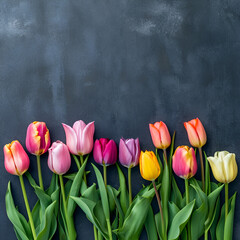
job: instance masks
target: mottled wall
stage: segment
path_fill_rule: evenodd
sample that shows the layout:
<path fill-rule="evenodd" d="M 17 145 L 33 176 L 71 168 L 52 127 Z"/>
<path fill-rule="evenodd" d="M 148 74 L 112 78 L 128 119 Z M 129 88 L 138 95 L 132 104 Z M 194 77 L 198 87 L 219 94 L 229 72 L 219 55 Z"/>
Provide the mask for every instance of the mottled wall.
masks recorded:
<path fill-rule="evenodd" d="M 97 0 L 55 1 L 0 0 L 0 118 L 1 146 L 17 138 L 24 144 L 26 128 L 29 123 L 35 120 L 45 121 L 50 129 L 52 140 L 65 140 L 64 132 L 60 123 L 63 122 L 71 125 L 75 120 L 82 119 L 88 121 L 96 120 L 96 137 L 109 137 L 118 141 L 120 137 L 139 137 L 143 149 L 153 149 L 147 123 L 162 120 L 167 123 L 171 132 L 177 130 L 176 144 L 189 144 L 182 123 L 197 116 L 202 120 L 208 135 L 208 142 L 205 149 L 209 155 L 216 151 L 225 149 L 236 153 L 240 165 L 240 129 L 238 125 L 240 121 L 239 107 L 240 103 L 240 60 L 240 2 L 236 0 L 221 1 L 193 0 L 161 0 L 129 1 L 125 0 L 115 1 Z M 3 153 L 1 153 L 0 180 L 0 223 L 1 239 L 14 239 L 14 232 L 5 212 L 4 197 L 8 180 L 12 181 L 15 200 L 21 211 L 25 211 L 17 177 L 6 174 L 3 164 Z M 83 239 L 93 237 L 91 225 L 78 209 L 76 220 L 79 236 Z M 143 182 L 136 167 L 133 172 L 133 190 L 136 194 Z M 51 174 L 47 167 L 45 156 L 42 161 L 45 186 L 49 183 Z M 240 210 L 238 205 L 235 220 L 235 240 L 240 234 Z M 115 168 L 109 168 L 109 180 L 115 186 L 119 185 Z M 35 158 L 31 158 L 31 172 L 37 177 Z M 231 186 L 231 193 L 240 187 L 239 177 Z M 32 193 L 31 205 L 37 200 Z M 31 190 L 28 185 L 27 190 L 30 195 Z M 179 184 L 183 183 L 180 179 Z"/>

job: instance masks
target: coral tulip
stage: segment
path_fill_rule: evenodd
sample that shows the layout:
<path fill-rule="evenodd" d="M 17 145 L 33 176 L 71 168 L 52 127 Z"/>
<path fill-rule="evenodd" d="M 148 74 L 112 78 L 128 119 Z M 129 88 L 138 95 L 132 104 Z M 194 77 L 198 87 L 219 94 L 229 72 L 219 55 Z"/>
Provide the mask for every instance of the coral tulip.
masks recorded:
<path fill-rule="evenodd" d="M 140 168 L 140 172 L 142 177 L 147 180 L 152 181 L 156 179 L 160 174 L 161 169 L 155 154 L 151 151 L 144 151 L 146 152 L 141 151 L 139 162 Z"/>
<path fill-rule="evenodd" d="M 49 131 L 45 123 L 46 122 L 41 122 L 35 121 L 29 125 L 27 129 L 26 142 L 26 147 L 31 154 L 36 155 L 41 155 L 45 153 L 48 149 L 50 146 L 50 136 Z"/>
<path fill-rule="evenodd" d="M 130 167 L 134 167 L 139 164 L 140 150 L 139 138 L 134 139 L 133 138 L 129 139 L 126 139 L 126 140 L 122 138 L 121 140 L 120 138 L 119 149 L 119 160 L 122 165 L 128 168 Z"/>
<path fill-rule="evenodd" d="M 173 156 L 172 165 L 173 171 L 174 169 L 175 174 L 182 178 L 187 179 L 191 178 L 192 177 L 196 174 L 197 170 L 197 163 L 195 153 L 193 148 L 189 148 L 188 146 L 179 146 L 176 150 Z"/>
<path fill-rule="evenodd" d="M 198 118 L 197 118 L 187 122 L 184 122 L 184 125 L 186 129 L 188 136 L 190 144 L 194 147 L 200 148 L 206 144 L 207 138 L 205 130 L 201 122 Z"/>
<path fill-rule="evenodd" d="M 51 148 L 48 149 L 49 154 L 48 159 L 48 165 L 50 169 L 50 170 L 59 175 L 65 174 L 69 169 L 71 165 L 71 157 L 68 148 L 65 144 L 60 141 L 57 141 L 52 144 Z"/>
<path fill-rule="evenodd" d="M 20 141 L 15 140 L 10 143 L 5 145 L 3 149 L 4 151 L 4 164 L 7 171 L 8 172 L 11 174 L 20 176 L 22 175 L 28 170 L 30 162 L 29 158 L 27 154 L 20 143 L 18 142 Z"/>
<path fill-rule="evenodd" d="M 94 122 L 91 122 L 86 125 L 82 120 L 81 120 L 74 122 L 73 128 L 65 124 L 62 124 L 65 131 L 66 137 L 66 143 L 68 147 L 70 152 L 75 155 L 84 155 L 88 154 L 92 151 L 93 147 L 93 137 L 95 129 Z"/>
<path fill-rule="evenodd" d="M 171 143 L 171 138 L 167 127 L 165 123 L 161 121 L 153 124 L 149 124 L 149 127 L 153 143 L 156 148 L 161 149 L 165 149 L 169 147 Z"/>
<path fill-rule="evenodd" d="M 115 164 L 117 160 L 117 147 L 115 142 L 113 141 L 115 140 L 110 140 L 106 138 L 102 138 L 100 139 L 95 141 L 94 145 L 93 156 L 95 161 L 99 164 L 107 166 L 110 165 Z"/>
<path fill-rule="evenodd" d="M 238 167 L 236 162 L 235 155 L 234 153 L 230 153 L 226 151 L 221 151 L 219 152 L 215 152 L 214 157 L 209 157 L 207 158 L 212 170 L 214 176 L 216 180 L 222 183 L 229 183 L 233 181 L 236 177 L 238 173 Z"/>

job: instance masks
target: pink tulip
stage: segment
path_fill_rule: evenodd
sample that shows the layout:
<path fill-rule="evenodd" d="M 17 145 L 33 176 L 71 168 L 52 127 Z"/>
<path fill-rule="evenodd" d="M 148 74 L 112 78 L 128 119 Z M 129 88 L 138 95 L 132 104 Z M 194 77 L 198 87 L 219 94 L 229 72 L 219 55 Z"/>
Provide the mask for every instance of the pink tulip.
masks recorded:
<path fill-rule="evenodd" d="M 195 147 L 199 148 L 206 144 L 207 138 L 205 130 L 201 122 L 198 118 L 197 118 L 187 122 L 184 122 L 184 125 L 188 134 L 189 141 L 192 146 Z"/>
<path fill-rule="evenodd" d="M 140 150 L 139 138 L 134 139 L 133 138 L 129 139 L 126 139 L 126 140 L 122 138 L 121 140 L 120 138 L 119 149 L 119 160 L 122 165 L 128 168 L 130 167 L 134 167 L 139 164 Z"/>
<path fill-rule="evenodd" d="M 172 167 L 176 175 L 177 175 L 182 178 L 187 179 L 191 178 L 192 177 L 196 174 L 197 170 L 197 163 L 195 153 L 193 148 L 189 148 L 188 146 L 179 146 L 175 151 L 172 161 Z"/>
<path fill-rule="evenodd" d="M 95 141 L 93 153 L 94 160 L 99 164 L 107 166 L 113 164 L 115 164 L 117 160 L 117 147 L 115 142 L 113 141 L 115 140 L 110 140 L 106 138 L 102 138 L 100 139 Z"/>
<path fill-rule="evenodd" d="M 51 171 L 59 175 L 65 174 L 69 169 L 71 165 L 71 157 L 68 148 L 65 144 L 60 141 L 57 141 L 52 144 L 51 148 L 48 149 L 49 154 L 48 159 L 48 165 Z"/>
<path fill-rule="evenodd" d="M 81 120 L 74 122 L 73 128 L 65 124 L 62 124 L 64 128 L 66 136 L 66 143 L 70 152 L 75 155 L 84 155 L 88 154 L 92 151 L 93 147 L 93 137 L 95 129 L 94 122 L 88 123 L 87 125 Z"/>
<path fill-rule="evenodd" d="M 5 158 L 4 164 L 7 171 L 8 172 L 11 174 L 20 176 L 21 175 L 22 175 L 28 170 L 30 162 L 29 158 L 27 154 L 20 143 L 18 142 L 20 141 L 15 140 L 10 143 L 5 145 L 3 149 L 4 151 L 4 160 Z"/>
<path fill-rule="evenodd" d="M 169 133 L 168 129 L 165 123 L 161 121 L 153 124 L 149 124 L 149 127 L 153 143 L 156 148 L 161 149 L 165 149 L 169 147 L 171 143 L 171 137 Z"/>
<path fill-rule="evenodd" d="M 31 154 L 37 155 L 41 155 L 45 153 L 48 149 L 50 146 L 50 138 L 49 131 L 45 123 L 46 122 L 39 122 L 35 121 L 29 125 L 27 129 L 26 142 L 26 146 L 28 150 Z"/>

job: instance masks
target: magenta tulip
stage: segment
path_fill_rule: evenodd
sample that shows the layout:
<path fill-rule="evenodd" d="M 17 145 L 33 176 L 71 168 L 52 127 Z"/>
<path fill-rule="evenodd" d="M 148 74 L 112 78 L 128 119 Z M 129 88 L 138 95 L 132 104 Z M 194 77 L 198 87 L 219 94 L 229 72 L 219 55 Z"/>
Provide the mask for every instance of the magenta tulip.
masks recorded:
<path fill-rule="evenodd" d="M 197 163 L 195 153 L 193 148 L 189 148 L 188 146 L 179 146 L 175 151 L 172 162 L 172 167 L 176 175 L 182 178 L 187 179 L 191 178 L 192 177 L 196 174 L 197 170 Z"/>
<path fill-rule="evenodd" d="M 122 138 L 121 140 L 120 138 L 119 149 L 119 160 L 122 165 L 128 168 L 130 167 L 134 167 L 139 164 L 140 150 L 139 138 L 134 139 L 133 138 L 129 139 L 126 139 L 126 140 Z"/>
<path fill-rule="evenodd" d="M 26 142 L 26 147 L 31 154 L 36 155 L 41 155 L 45 153 L 48 149 L 50 146 L 50 136 L 49 131 L 45 123 L 46 122 L 41 122 L 35 121 L 29 125 L 27 129 Z"/>
<path fill-rule="evenodd" d="M 110 165 L 115 164 L 117 160 L 117 147 L 115 142 L 113 141 L 115 140 L 110 140 L 106 138 L 102 138 L 100 139 L 95 141 L 93 153 L 94 161 L 95 159 L 96 163 L 107 166 Z"/>
<path fill-rule="evenodd" d="M 92 151 L 93 147 L 93 137 L 95 129 L 94 122 L 88 123 L 87 125 L 81 120 L 74 122 L 73 128 L 65 124 L 62 124 L 64 128 L 66 136 L 66 143 L 70 152 L 75 155 L 83 155 L 81 156 L 88 154 Z"/>
<path fill-rule="evenodd" d="M 4 151 L 4 164 L 7 171 L 8 172 L 11 174 L 20 176 L 24 174 L 28 169 L 30 164 L 30 162 L 29 158 L 27 154 L 20 143 L 18 142 L 20 141 L 15 140 L 10 143 L 5 145 L 3 149 Z"/>
<path fill-rule="evenodd" d="M 68 148 L 64 143 L 60 141 L 57 141 L 52 144 L 51 148 L 49 148 L 48 153 L 49 151 L 48 161 L 48 165 L 50 169 L 50 170 L 59 175 L 65 174 L 69 169 L 71 165 L 71 157 Z"/>

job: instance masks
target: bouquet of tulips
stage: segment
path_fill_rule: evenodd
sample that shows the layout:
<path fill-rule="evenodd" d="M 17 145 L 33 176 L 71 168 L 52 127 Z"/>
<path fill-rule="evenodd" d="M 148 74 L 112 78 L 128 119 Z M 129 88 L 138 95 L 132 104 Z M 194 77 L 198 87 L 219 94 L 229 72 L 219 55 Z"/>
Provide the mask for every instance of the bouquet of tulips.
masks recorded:
<path fill-rule="evenodd" d="M 59 140 L 51 144 L 49 130 L 44 122 L 33 122 L 28 127 L 26 137 L 26 148 L 30 154 L 36 155 L 38 172 L 38 182 L 34 179 L 28 171 L 30 163 L 29 157 L 18 140 L 4 146 L 5 168 L 11 174 L 19 176 L 20 183 L 27 212 L 28 220 L 20 213 L 14 202 L 9 181 L 5 199 L 8 218 L 12 223 L 18 240 L 41 240 L 52 239 L 58 229 L 59 239 L 73 240 L 77 238 L 76 227 L 74 221 L 74 213 L 77 206 L 85 213 L 87 218 L 93 225 L 93 235 L 95 240 L 107 239 L 134 240 L 139 238 L 144 227 L 149 240 L 173 240 L 177 239 L 190 240 L 198 239 L 203 236 L 205 240 L 210 237 L 214 240 L 232 240 L 236 192 L 229 200 L 228 191 L 228 185 L 236 178 L 238 169 L 234 154 L 224 151 L 216 152 L 213 157 L 208 157 L 202 149 L 207 140 L 206 132 L 199 118 L 184 123 L 192 147 L 180 146 L 174 149 L 175 131 L 171 138 L 166 124 L 161 121 L 149 125 L 150 132 L 156 151 L 141 151 L 139 139 L 120 139 L 119 146 L 119 152 L 115 142 L 106 138 L 101 138 L 94 141 L 95 122 L 86 124 L 81 120 L 75 122 L 72 127 L 62 123 L 66 136 L 66 144 Z M 139 164 L 141 177 L 151 182 L 148 186 L 143 185 L 141 190 L 134 196 L 132 195 L 131 176 L 131 169 Z M 48 187 L 43 182 L 40 156 L 48 151 L 48 167 L 53 172 L 51 181 Z M 88 163 L 89 155 L 92 151 L 95 162 L 103 166 L 103 176 L 97 166 L 92 163 L 92 168 L 96 176 L 97 183 L 88 184 L 86 166 L 91 167 Z M 117 168 L 119 179 L 119 187 L 115 188 L 107 183 L 107 166 L 115 164 Z M 24 183 L 24 175 L 27 179 L 35 192 L 38 200 L 31 211 Z M 185 180 L 185 193 L 181 192 L 176 181 L 175 175 Z M 201 181 L 194 178 L 197 171 L 197 157 L 200 161 L 201 171 Z M 127 182 L 120 166 L 116 163 L 118 158 L 123 167 L 129 168 Z M 76 164 L 78 171 L 66 174 L 70 169 L 72 157 Z M 154 211 L 151 204 L 155 195 L 157 200 L 159 211 Z M 225 187 L 225 203 L 221 205 L 220 194 Z M 210 166 L 214 176 L 218 183 L 212 182 L 210 178 Z"/>

